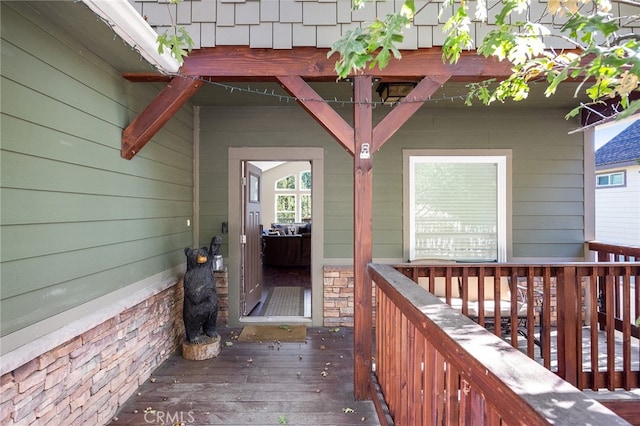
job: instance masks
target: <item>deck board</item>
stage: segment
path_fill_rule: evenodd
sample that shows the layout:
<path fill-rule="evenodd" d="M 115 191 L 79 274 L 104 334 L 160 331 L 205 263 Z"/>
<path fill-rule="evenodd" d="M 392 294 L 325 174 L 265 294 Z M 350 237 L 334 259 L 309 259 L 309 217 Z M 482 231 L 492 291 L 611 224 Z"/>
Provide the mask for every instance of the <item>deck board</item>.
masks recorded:
<path fill-rule="evenodd" d="M 239 335 L 240 329 L 219 329 L 223 342 L 232 341 L 234 346 L 224 345 L 218 358 L 201 361 L 189 361 L 174 353 L 154 373 L 120 409 L 110 425 L 172 424 L 177 423 L 200 425 L 379 425 L 372 401 L 355 401 L 353 390 L 353 330 L 345 327 L 334 333 L 325 328 L 310 328 L 307 332 L 307 343 L 266 342 L 260 343 L 239 342 L 232 337 Z M 345 413 L 343 409 L 351 409 L 356 411 Z"/>

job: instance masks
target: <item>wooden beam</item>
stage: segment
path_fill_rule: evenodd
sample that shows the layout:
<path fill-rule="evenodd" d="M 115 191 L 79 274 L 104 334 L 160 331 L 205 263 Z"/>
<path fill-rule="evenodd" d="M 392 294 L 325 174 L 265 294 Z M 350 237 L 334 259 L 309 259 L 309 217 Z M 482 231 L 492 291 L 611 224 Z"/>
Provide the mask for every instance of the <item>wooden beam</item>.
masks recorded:
<path fill-rule="evenodd" d="M 318 123 L 348 151 L 353 155 L 355 151 L 354 148 L 354 136 L 352 127 L 328 104 L 300 76 L 279 76 L 277 79 L 281 85 Z"/>
<path fill-rule="evenodd" d="M 334 67 L 337 55 L 327 58 L 328 49 L 301 47 L 280 50 L 251 48 L 244 46 L 221 46 L 193 51 L 185 60 L 180 72 L 182 77 L 174 77 L 156 98 L 123 132 L 121 154 L 123 158 L 131 159 L 202 85 L 201 79 L 213 81 L 277 81 L 346 149 L 353 155 L 357 150 L 353 138 L 353 129 L 304 81 L 336 81 L 336 76 Z M 479 81 L 494 77 L 500 78 L 510 75 L 510 64 L 506 61 L 501 62 L 479 56 L 474 52 L 464 52 L 457 64 L 447 64 L 442 62 L 442 50 L 437 48 L 402 51 L 402 61 L 392 60 L 384 70 L 366 68 L 360 76 L 375 76 L 382 81 L 410 80 L 415 81 L 422 79 L 425 74 L 450 76 L 451 81 Z M 377 129 L 377 141 L 369 140 L 370 148 L 379 148 L 399 127 L 403 121 L 397 118 L 413 114 L 411 106 L 402 106 Z M 127 73 L 122 76 L 133 82 L 152 82 L 165 81 L 168 77 L 150 73 L 137 74 Z"/>
<path fill-rule="evenodd" d="M 373 190 L 371 146 L 373 124 L 371 99 L 372 76 L 355 76 L 354 81 L 354 135 L 355 143 L 354 170 L 354 392 L 356 400 L 371 399 L 370 378 L 371 373 L 373 320 L 372 315 L 372 282 L 368 275 L 367 266 L 372 260 L 372 199 Z"/>
<path fill-rule="evenodd" d="M 180 71 L 182 75 L 221 78 L 245 79 L 250 77 L 254 81 L 272 81 L 274 76 L 298 76 L 310 81 L 335 81 L 337 76 L 334 67 L 338 57 L 336 53 L 327 59 L 328 49 L 320 49 L 309 47 L 299 47 L 281 50 L 252 48 L 240 46 L 220 46 L 213 48 L 198 49 L 186 57 Z M 478 55 L 475 51 L 464 52 L 456 64 L 443 63 L 441 48 L 428 48 L 401 52 L 402 56 L 401 60 L 391 60 L 383 70 L 365 68 L 359 75 L 369 75 L 377 77 L 383 81 L 402 80 L 418 80 L 427 75 L 450 75 L 452 81 L 462 81 L 475 82 L 493 78 L 505 78 L 511 74 L 511 64 L 507 61 L 499 61 Z"/>
<path fill-rule="evenodd" d="M 163 74 L 159 73 L 123 73 L 122 77 L 128 81 L 137 83 L 140 82 L 146 83 L 151 82 L 170 82 L 173 76 Z"/>
<path fill-rule="evenodd" d="M 180 77 L 175 77 L 142 112 L 142 113 L 131 122 L 123 132 L 121 144 L 121 156 L 126 159 L 132 159 L 142 148 L 173 116 L 189 99 L 202 86 L 203 82 L 196 79 Z"/>
<path fill-rule="evenodd" d="M 424 103 L 431 96 L 448 80 L 450 76 L 427 76 L 397 105 L 393 109 L 373 130 L 373 135 L 371 151 L 373 153 L 377 152 L 390 137 L 397 132 Z"/>

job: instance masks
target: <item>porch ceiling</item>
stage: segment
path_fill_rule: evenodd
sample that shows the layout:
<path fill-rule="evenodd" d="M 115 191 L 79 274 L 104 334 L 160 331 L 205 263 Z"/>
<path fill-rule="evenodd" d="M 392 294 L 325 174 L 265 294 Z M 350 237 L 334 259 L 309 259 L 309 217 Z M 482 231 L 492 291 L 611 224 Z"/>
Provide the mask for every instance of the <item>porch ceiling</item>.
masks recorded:
<path fill-rule="evenodd" d="M 115 33 L 81 2 L 67 1 L 30 1 L 26 2 L 13 2 L 17 8 L 27 11 L 34 19 L 52 24 L 52 34 L 67 33 L 73 40 L 76 49 L 88 51 L 111 65 L 121 73 L 150 73 L 155 71 L 138 53 L 113 34 Z M 274 106 L 292 103 L 288 95 L 277 82 L 267 82 L 264 77 L 269 75 L 270 63 L 256 59 L 253 67 L 257 71 L 236 80 L 231 76 L 204 84 L 189 100 L 195 105 L 208 106 L 232 106 L 237 105 L 260 106 Z M 547 84 L 537 83 L 532 85 L 532 92 L 526 102 L 511 102 L 491 107 L 560 107 L 569 110 L 585 98 L 573 98 L 577 83 L 566 83 L 559 88 L 558 93 L 550 98 L 543 96 Z M 350 82 L 335 82 L 333 76 L 327 78 L 327 69 L 323 71 L 325 81 L 311 81 L 310 85 L 323 99 L 350 102 L 354 93 Z M 447 99 L 447 107 L 465 107 L 461 98 L 466 94 L 465 82 L 454 77 L 433 95 L 432 99 Z M 392 62 L 391 67 L 398 68 L 408 66 L 408 58 L 416 53 L 412 51 L 406 53 L 405 61 L 400 61 L 397 67 Z M 442 107 L 442 102 L 426 102 L 423 108 Z M 372 99 L 377 101 L 376 83 L 372 88 Z M 144 84 L 154 84 L 161 90 L 166 86 L 165 82 Z M 396 80 L 403 73 L 394 72 Z M 326 63 L 332 63 L 333 57 Z M 472 78 L 461 78 L 466 81 Z"/>

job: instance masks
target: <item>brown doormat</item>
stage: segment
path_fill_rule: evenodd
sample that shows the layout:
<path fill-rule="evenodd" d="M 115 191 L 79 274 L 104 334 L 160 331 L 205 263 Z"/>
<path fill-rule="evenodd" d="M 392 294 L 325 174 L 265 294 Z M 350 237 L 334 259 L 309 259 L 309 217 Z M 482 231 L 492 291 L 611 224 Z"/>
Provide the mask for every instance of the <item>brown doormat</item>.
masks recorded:
<path fill-rule="evenodd" d="M 243 329 L 239 336 L 238 341 L 241 342 L 271 342 L 275 341 L 284 342 L 306 342 L 306 325 L 296 325 L 292 326 L 284 325 L 246 325 Z"/>

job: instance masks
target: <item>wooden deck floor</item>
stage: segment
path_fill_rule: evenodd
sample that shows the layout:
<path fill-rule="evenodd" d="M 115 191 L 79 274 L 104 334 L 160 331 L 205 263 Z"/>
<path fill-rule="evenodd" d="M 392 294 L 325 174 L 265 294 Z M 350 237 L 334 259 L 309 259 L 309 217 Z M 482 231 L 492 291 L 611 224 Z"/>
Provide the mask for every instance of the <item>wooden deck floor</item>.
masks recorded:
<path fill-rule="evenodd" d="M 159 367 L 154 373 L 123 406 L 110 424 L 117 425 L 181 424 L 206 425 L 379 425 L 372 401 L 353 401 L 353 329 L 343 328 L 336 333 L 324 328 L 308 328 L 306 343 L 267 342 L 259 343 L 239 342 L 233 338 L 242 330 L 236 329 L 221 329 L 222 342 L 233 342 L 232 346 L 223 345 L 221 353 L 217 358 L 203 361 L 187 361 L 176 353 Z"/>

